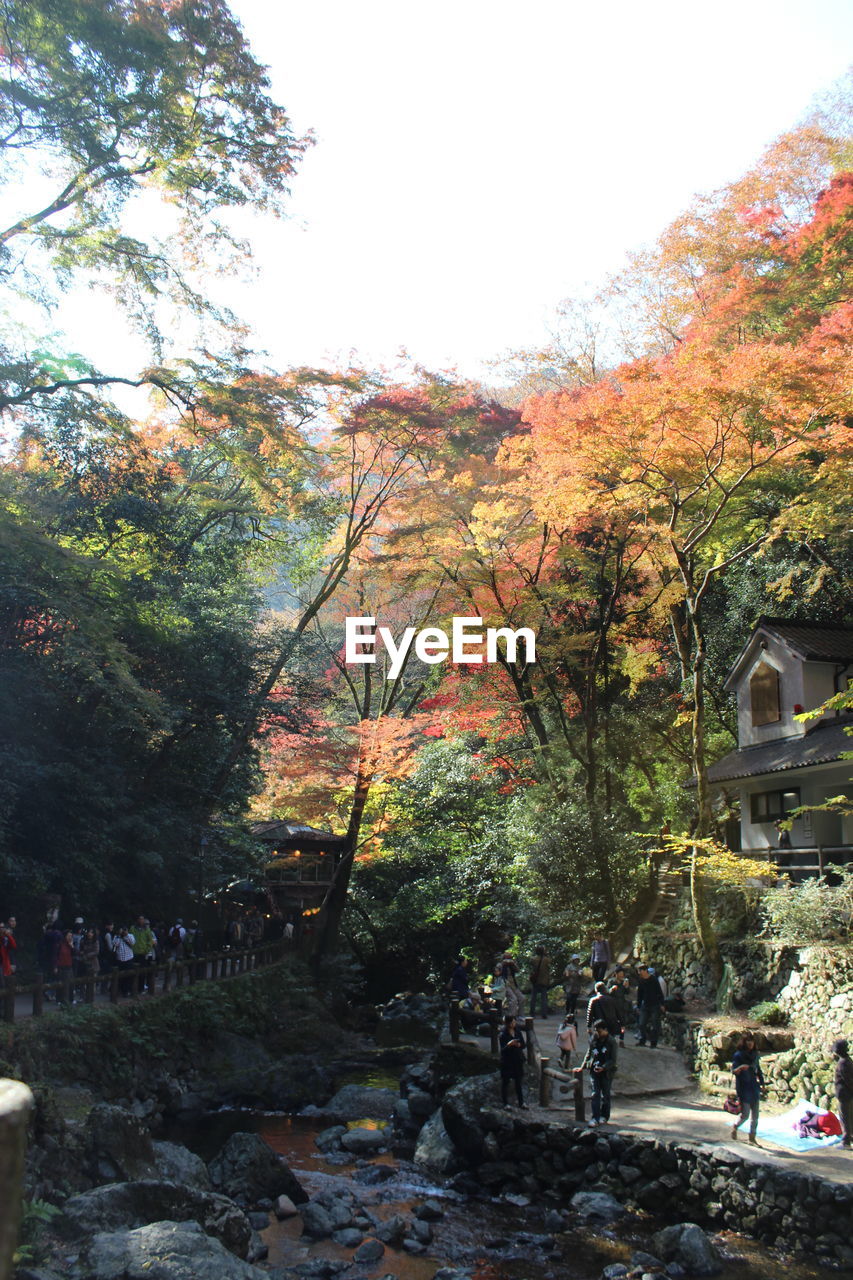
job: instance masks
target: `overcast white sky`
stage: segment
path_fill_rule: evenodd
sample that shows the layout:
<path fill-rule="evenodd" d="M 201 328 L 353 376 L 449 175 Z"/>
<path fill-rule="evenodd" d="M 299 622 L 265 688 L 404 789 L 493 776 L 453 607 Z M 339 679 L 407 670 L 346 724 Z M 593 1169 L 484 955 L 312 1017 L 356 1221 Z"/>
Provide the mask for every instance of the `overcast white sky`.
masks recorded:
<path fill-rule="evenodd" d="M 452 366 L 477 377 L 482 361 L 518 345 L 543 343 L 556 302 L 618 267 L 626 251 L 651 241 L 698 190 L 709 190 L 740 174 L 776 135 L 796 122 L 814 97 L 843 73 L 853 51 L 853 5 L 837 0 L 727 0 L 701 6 L 674 0 L 592 3 L 575 0 L 419 0 L 311 0 L 275 5 L 266 0 L 231 0 L 258 57 L 270 66 L 275 96 L 287 106 L 298 132 L 312 127 L 318 137 L 294 182 L 290 222 L 251 226 L 261 272 L 251 284 L 232 289 L 228 299 L 253 325 L 277 365 L 333 360 L 353 350 L 369 363 L 391 362 L 401 347 L 432 368 Z"/>

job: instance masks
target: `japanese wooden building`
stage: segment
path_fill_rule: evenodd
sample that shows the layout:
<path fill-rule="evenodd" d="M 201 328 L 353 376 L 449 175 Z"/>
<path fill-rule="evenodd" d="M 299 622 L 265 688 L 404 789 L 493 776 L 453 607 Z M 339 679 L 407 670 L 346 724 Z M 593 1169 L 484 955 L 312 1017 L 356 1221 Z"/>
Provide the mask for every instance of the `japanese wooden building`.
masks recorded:
<path fill-rule="evenodd" d="M 298 927 L 299 922 L 316 914 L 323 901 L 344 853 L 346 837 L 301 824 L 278 820 L 253 823 L 251 834 L 269 848 L 269 858 L 262 874 L 260 884 L 268 900 L 273 903 Z"/>

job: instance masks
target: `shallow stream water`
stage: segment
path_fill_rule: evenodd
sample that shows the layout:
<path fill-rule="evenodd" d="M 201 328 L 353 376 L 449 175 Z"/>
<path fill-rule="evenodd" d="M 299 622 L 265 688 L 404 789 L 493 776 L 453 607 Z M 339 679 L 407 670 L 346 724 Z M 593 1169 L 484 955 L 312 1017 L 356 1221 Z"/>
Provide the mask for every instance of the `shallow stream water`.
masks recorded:
<path fill-rule="evenodd" d="M 619 1261 L 629 1265 L 631 1254 L 640 1249 L 653 1254 L 651 1235 L 663 1224 L 645 1215 L 631 1215 L 610 1229 L 577 1227 L 554 1235 L 544 1229 L 544 1211 L 551 1206 L 519 1203 L 520 1198 L 463 1195 L 432 1180 L 408 1161 L 386 1154 L 347 1165 L 331 1165 L 317 1149 L 313 1139 L 330 1121 L 292 1115 L 229 1111 L 208 1118 L 202 1129 L 173 1135 L 209 1160 L 233 1131 L 257 1131 L 286 1160 L 310 1197 L 328 1189 L 352 1189 L 370 1213 L 383 1220 L 397 1213 L 407 1217 L 427 1197 L 439 1201 L 446 1213 L 434 1226 L 434 1237 L 425 1254 L 415 1256 L 388 1246 L 377 1264 L 353 1266 L 352 1280 L 375 1280 L 391 1272 L 401 1280 L 431 1280 L 439 1266 L 469 1268 L 473 1280 L 598 1280 L 605 1266 Z M 714 1238 L 726 1262 L 719 1280 L 825 1280 L 829 1272 L 815 1265 L 775 1253 L 743 1237 L 723 1231 Z M 315 1241 L 301 1238 L 301 1217 L 272 1223 L 261 1235 L 269 1250 L 268 1265 L 294 1267 L 315 1258 L 351 1260 L 353 1251 L 327 1240 Z M 359 1173 L 378 1163 L 390 1166 L 395 1172 L 387 1181 L 375 1186 L 359 1182 Z"/>

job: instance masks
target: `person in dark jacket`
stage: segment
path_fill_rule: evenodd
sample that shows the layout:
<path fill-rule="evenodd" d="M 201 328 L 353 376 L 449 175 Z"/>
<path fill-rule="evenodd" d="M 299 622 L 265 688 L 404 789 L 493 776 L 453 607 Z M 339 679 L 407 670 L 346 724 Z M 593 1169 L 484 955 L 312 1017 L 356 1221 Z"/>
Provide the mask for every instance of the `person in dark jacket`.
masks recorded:
<path fill-rule="evenodd" d="M 468 997 L 470 989 L 468 975 L 468 959 L 464 956 L 460 956 L 454 969 L 450 981 L 451 995 L 462 1001 Z"/>
<path fill-rule="evenodd" d="M 639 1027 L 638 1044 L 645 1045 L 648 1039 L 649 1046 L 655 1049 L 659 1037 L 661 1020 L 661 1010 L 664 999 L 663 992 L 656 976 L 650 974 L 647 966 L 641 965 L 638 969 L 637 1004 Z"/>
<path fill-rule="evenodd" d="M 840 1121 L 842 1128 L 842 1146 L 850 1149 L 853 1144 L 853 1063 L 850 1059 L 848 1041 L 844 1039 L 837 1039 L 832 1046 L 832 1052 L 836 1059 L 834 1083 Z"/>
<path fill-rule="evenodd" d="M 504 1020 L 504 1026 L 499 1035 L 501 1091 L 503 1107 L 508 1108 L 508 1094 L 510 1081 L 514 1082 L 518 1105 L 522 1109 L 527 1109 L 523 1099 L 522 1085 L 524 1073 L 526 1042 L 523 1032 L 517 1028 L 515 1016 L 507 1015 Z"/>
<path fill-rule="evenodd" d="M 531 970 L 530 977 L 532 991 L 530 1013 L 531 1017 L 535 1017 L 538 1002 L 541 1006 L 541 1016 L 546 1019 L 548 1015 L 548 992 L 551 982 L 551 961 L 543 946 L 536 946 Z"/>
<path fill-rule="evenodd" d="M 593 1026 L 593 1036 L 581 1067 L 575 1068 L 575 1074 L 580 1074 L 585 1067 L 589 1069 L 592 1087 L 592 1125 L 606 1124 L 610 1118 L 612 1080 L 617 1068 L 617 1053 L 615 1043 L 604 1020 L 598 1020 Z"/>
<path fill-rule="evenodd" d="M 591 945 L 590 964 L 594 981 L 602 981 L 605 977 L 608 968 L 611 962 L 611 953 L 609 944 L 603 931 L 599 930 L 595 935 Z"/>
<path fill-rule="evenodd" d="M 754 1037 L 749 1031 L 742 1036 L 733 1057 L 732 1066 L 737 1094 L 741 1109 L 741 1114 L 731 1131 L 731 1138 L 736 1140 L 740 1126 L 750 1117 L 749 1143 L 758 1146 L 756 1135 L 759 1116 L 759 1104 L 764 1081 Z"/>
<path fill-rule="evenodd" d="M 623 969 L 614 970 L 608 990 L 608 994 L 615 1006 L 618 1023 L 619 1044 L 624 1047 L 624 1040 L 625 1030 L 631 1020 L 632 1006 L 630 1000 L 628 982 Z"/>
<path fill-rule="evenodd" d="M 611 1035 L 616 1036 L 622 1031 L 616 1003 L 612 996 L 608 993 L 604 982 L 600 981 L 595 984 L 594 993 L 588 1004 L 587 1011 L 587 1028 L 591 1041 L 594 1037 L 594 1025 L 599 1021 L 604 1021 Z"/>

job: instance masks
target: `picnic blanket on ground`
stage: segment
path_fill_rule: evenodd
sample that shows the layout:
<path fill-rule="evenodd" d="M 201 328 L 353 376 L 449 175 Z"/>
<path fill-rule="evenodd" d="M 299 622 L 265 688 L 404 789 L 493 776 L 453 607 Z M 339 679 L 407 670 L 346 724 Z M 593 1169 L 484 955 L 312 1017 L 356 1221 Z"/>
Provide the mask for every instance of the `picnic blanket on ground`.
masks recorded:
<path fill-rule="evenodd" d="M 822 1116 L 828 1112 L 801 1098 L 791 1109 L 780 1115 L 760 1115 L 757 1133 L 759 1139 L 800 1153 L 837 1144 L 841 1141 L 841 1135 L 822 1137 L 800 1137 L 793 1127 L 808 1111 Z"/>

